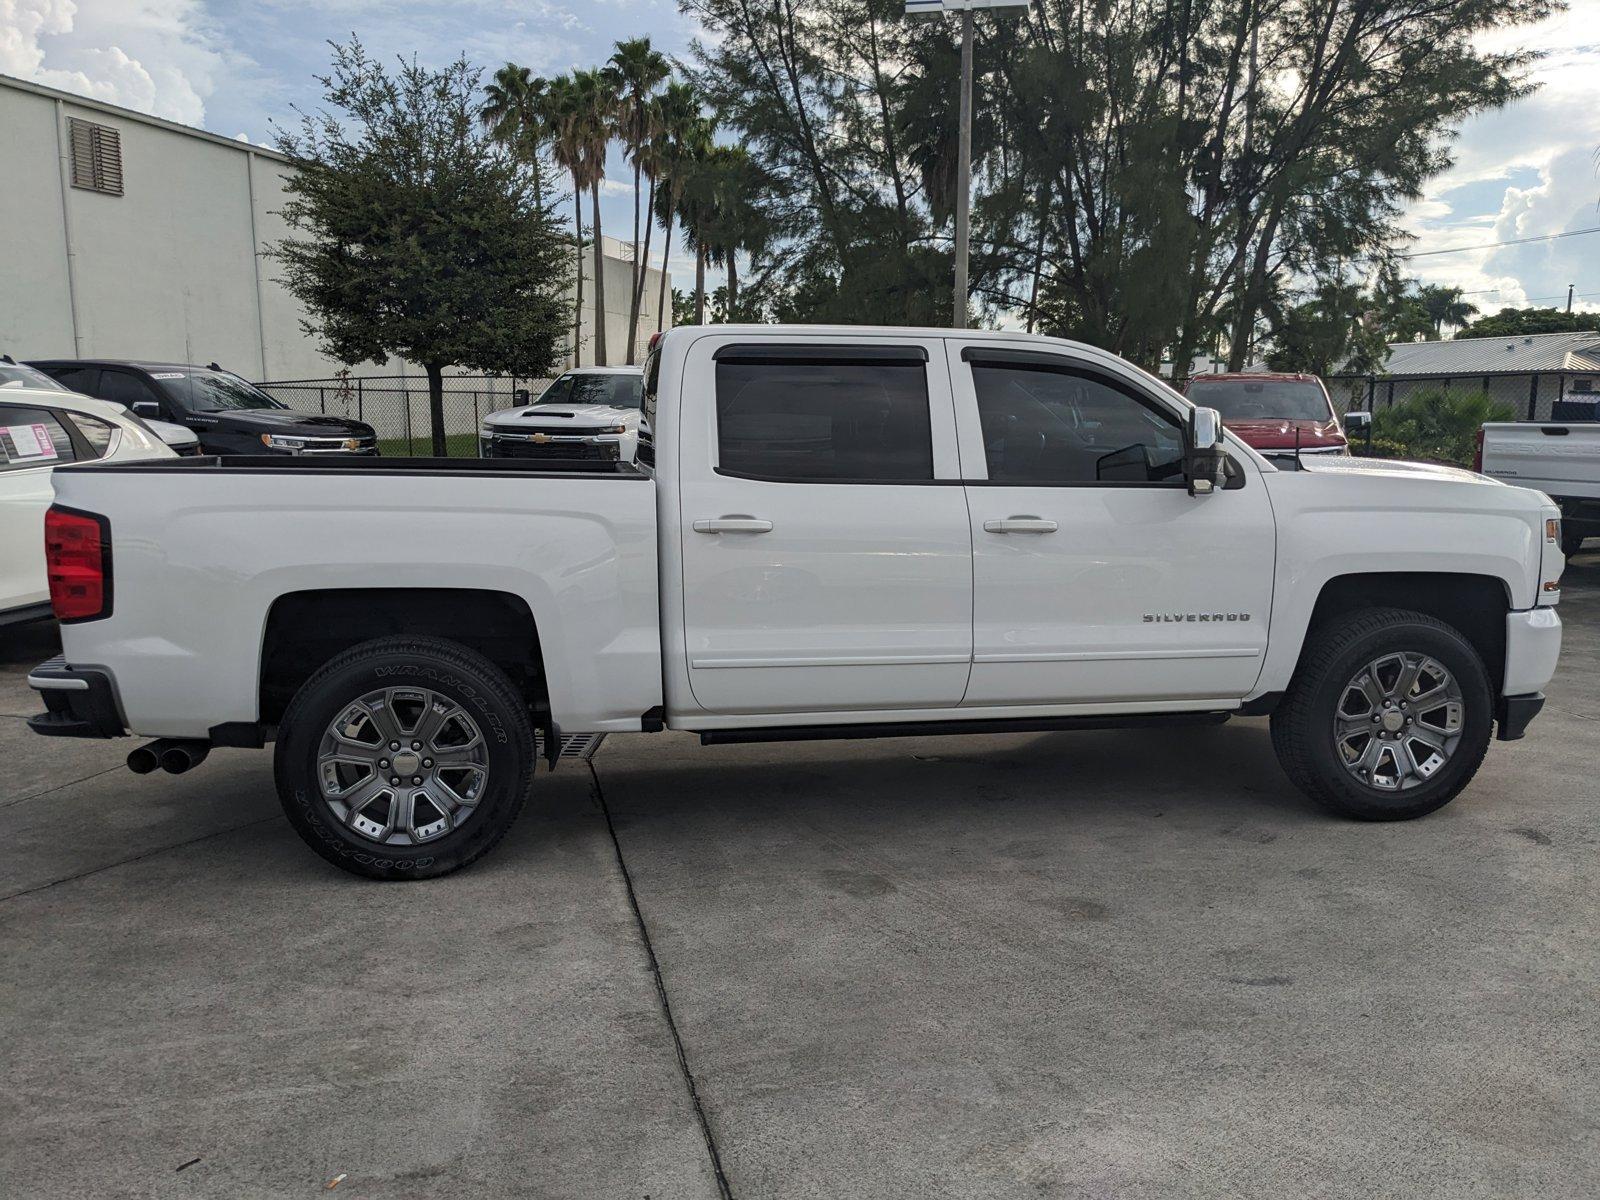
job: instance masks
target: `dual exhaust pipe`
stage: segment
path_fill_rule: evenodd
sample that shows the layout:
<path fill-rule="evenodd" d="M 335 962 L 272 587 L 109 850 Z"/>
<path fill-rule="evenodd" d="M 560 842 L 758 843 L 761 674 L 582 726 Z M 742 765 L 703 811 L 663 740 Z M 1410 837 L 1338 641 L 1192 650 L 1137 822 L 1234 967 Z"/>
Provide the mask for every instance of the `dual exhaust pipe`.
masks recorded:
<path fill-rule="evenodd" d="M 127 757 L 127 766 L 133 772 L 141 775 L 151 773 L 158 767 L 171 774 L 182 774 L 203 762 L 209 753 L 211 743 L 198 739 L 159 739 L 133 750 Z"/>

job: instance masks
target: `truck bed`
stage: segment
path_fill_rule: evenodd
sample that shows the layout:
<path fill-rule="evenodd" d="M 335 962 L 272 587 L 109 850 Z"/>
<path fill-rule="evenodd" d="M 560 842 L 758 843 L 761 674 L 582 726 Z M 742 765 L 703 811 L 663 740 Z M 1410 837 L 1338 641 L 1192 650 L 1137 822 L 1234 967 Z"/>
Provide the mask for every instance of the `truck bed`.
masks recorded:
<path fill-rule="evenodd" d="M 662 702 L 655 501 L 653 481 L 628 465 L 567 470 L 500 460 L 253 457 L 187 458 L 63 468 L 55 474 L 56 502 L 109 519 L 114 586 L 110 616 L 65 628 L 64 643 L 72 664 L 105 667 L 117 681 L 127 727 L 152 735 L 202 737 L 211 725 L 258 720 L 259 657 L 272 608 L 286 595 L 336 589 L 476 589 L 518 596 L 536 617 L 552 705 L 568 732 L 638 729 L 640 714 Z"/>
<path fill-rule="evenodd" d="M 1576 422 L 1487 423 L 1483 428 L 1482 472 L 1505 482 L 1536 489 L 1558 499 L 1600 499 L 1600 423 Z"/>

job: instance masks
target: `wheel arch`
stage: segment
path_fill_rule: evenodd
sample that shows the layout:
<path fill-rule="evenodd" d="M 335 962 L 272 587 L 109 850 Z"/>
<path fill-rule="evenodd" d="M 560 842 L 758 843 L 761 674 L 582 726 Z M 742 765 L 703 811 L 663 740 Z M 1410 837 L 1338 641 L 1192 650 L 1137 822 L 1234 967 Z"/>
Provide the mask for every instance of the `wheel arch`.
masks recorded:
<path fill-rule="evenodd" d="M 1362 609 L 1383 607 L 1411 610 L 1431 615 L 1459 631 L 1477 651 L 1490 678 L 1494 693 L 1498 695 L 1504 683 L 1506 647 L 1506 616 L 1513 604 L 1508 584 L 1498 576 L 1466 573 L 1385 571 L 1341 574 L 1325 581 L 1317 595 L 1301 645 L 1301 655 L 1318 629 L 1333 619 Z"/>
<path fill-rule="evenodd" d="M 304 590 L 282 594 L 270 605 L 263 630 L 258 683 L 258 718 L 263 725 L 277 725 L 294 694 L 320 666 L 347 649 L 380 636 L 406 635 L 444 638 L 473 649 L 503 670 L 528 704 L 536 727 L 550 721 L 550 698 L 538 624 L 525 598 L 512 593 L 487 589 L 403 588 L 337 588 Z"/>

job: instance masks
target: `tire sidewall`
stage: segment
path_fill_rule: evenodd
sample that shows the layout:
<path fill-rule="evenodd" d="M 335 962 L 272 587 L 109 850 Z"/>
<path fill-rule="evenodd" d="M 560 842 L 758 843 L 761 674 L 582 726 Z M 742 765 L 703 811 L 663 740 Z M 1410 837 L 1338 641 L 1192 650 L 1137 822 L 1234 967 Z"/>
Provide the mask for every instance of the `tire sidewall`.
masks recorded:
<path fill-rule="evenodd" d="M 289 707 L 275 752 L 275 771 L 285 812 L 302 837 L 324 858 L 354 873 L 385 879 L 424 878 L 444 874 L 472 860 L 495 843 L 515 817 L 527 792 L 533 749 L 525 719 L 519 722 L 481 670 L 423 652 L 379 651 L 343 665 L 331 664 L 331 669 L 308 682 Z M 489 781 L 480 801 L 462 828 L 421 846 L 380 846 L 343 826 L 321 795 L 317 760 L 323 734 L 339 712 L 360 696 L 389 687 L 420 687 L 435 691 L 461 704 L 477 723 L 488 747 Z"/>
<path fill-rule="evenodd" d="M 1364 816 L 1418 816 L 1443 805 L 1458 792 L 1463 777 L 1472 775 L 1481 760 L 1492 732 L 1493 698 L 1487 672 L 1472 645 L 1446 628 L 1418 622 L 1402 622 L 1358 636 L 1336 655 L 1322 679 L 1311 690 L 1306 711 L 1311 724 L 1309 746 L 1313 767 L 1331 789 L 1353 810 L 1366 810 Z M 1385 654 L 1399 652 L 1423 653 L 1438 661 L 1453 674 L 1462 690 L 1463 732 L 1454 752 L 1444 767 L 1422 785 L 1397 792 L 1364 785 L 1351 775 L 1338 754 L 1333 732 L 1334 714 L 1345 687 L 1361 667 Z"/>

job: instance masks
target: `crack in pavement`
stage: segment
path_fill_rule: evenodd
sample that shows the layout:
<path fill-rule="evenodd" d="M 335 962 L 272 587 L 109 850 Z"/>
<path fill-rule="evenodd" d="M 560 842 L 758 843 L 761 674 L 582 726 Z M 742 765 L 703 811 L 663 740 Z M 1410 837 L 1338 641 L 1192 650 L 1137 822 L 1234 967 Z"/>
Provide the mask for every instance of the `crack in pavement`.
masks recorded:
<path fill-rule="evenodd" d="M 0 802 L 0 809 L 8 808 L 29 800 L 36 799 L 68 787 L 95 779 L 107 774 L 125 769 L 124 764 L 118 764 L 79 778 L 48 787 L 41 790 L 5 800 Z"/>
<path fill-rule="evenodd" d="M 688 1061 L 685 1047 L 673 1013 L 656 953 L 620 843 L 596 768 L 591 758 L 587 763 L 601 813 L 611 840 L 630 908 L 634 916 L 648 961 L 659 1002 L 675 1048 L 679 1066 L 710 1160 L 721 1197 L 725 1200 L 733 1200 L 733 1194 L 723 1166 L 718 1146 Z"/>
<path fill-rule="evenodd" d="M 76 881 L 119 867 L 151 858 L 169 851 L 280 819 L 277 814 L 215 831 L 179 842 L 159 847 L 119 860 L 64 877 L 0 896 L 0 903 L 50 889 L 59 885 Z"/>

